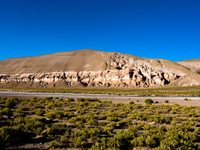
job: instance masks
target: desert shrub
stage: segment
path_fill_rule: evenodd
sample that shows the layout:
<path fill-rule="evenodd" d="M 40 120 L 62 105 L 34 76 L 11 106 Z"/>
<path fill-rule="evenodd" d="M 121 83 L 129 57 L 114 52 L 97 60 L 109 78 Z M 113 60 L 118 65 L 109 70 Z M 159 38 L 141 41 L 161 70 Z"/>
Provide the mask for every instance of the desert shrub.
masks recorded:
<path fill-rule="evenodd" d="M 134 138 L 135 138 L 135 133 L 131 132 L 126 132 L 128 131 L 122 132 L 124 131 L 119 131 L 112 137 L 108 138 L 107 147 L 113 149 L 126 149 L 130 147 L 131 145 L 130 140 Z"/>
<path fill-rule="evenodd" d="M 162 131 L 166 131 L 166 127 L 164 125 L 160 125 L 162 126 L 159 126 L 159 130 Z"/>
<path fill-rule="evenodd" d="M 38 127 L 34 129 L 33 128 L 33 132 L 37 135 L 40 135 L 43 130 L 43 128 L 42 127 Z"/>
<path fill-rule="evenodd" d="M 173 126 L 175 127 L 168 128 L 167 132 L 164 135 L 164 140 L 161 141 L 160 146 L 163 149 L 193 149 L 195 147 L 194 144 L 195 139 L 196 141 L 196 136 L 194 135 L 190 132 L 186 131 L 181 131 L 177 126 Z"/>
<path fill-rule="evenodd" d="M 118 116 L 117 112 L 113 112 L 109 111 L 107 112 L 105 111 L 101 114 L 104 114 L 108 117 L 117 117 Z"/>
<path fill-rule="evenodd" d="M 158 144 L 157 143 L 155 139 L 151 137 L 147 137 L 145 140 L 145 144 L 150 147 L 154 147 Z"/>
<path fill-rule="evenodd" d="M 54 140 L 50 142 L 49 141 L 50 146 L 56 148 L 62 146 L 62 144 L 61 140 L 57 139 Z M 50 149 L 51 149 L 51 148 L 50 147 Z"/>
<path fill-rule="evenodd" d="M 1 111 L 1 115 L 8 115 L 8 116 L 12 115 L 12 112 L 10 108 L 5 108 Z"/>
<path fill-rule="evenodd" d="M 107 117 L 106 120 L 111 121 L 119 121 L 119 118 L 117 117 Z"/>
<path fill-rule="evenodd" d="M 7 99 L 6 97 L 2 97 L 0 100 L 0 104 L 5 104 L 5 103 Z"/>
<path fill-rule="evenodd" d="M 121 120 L 117 123 L 121 126 L 127 126 L 131 125 L 131 123 L 132 121 L 128 119 L 123 119 Z"/>
<path fill-rule="evenodd" d="M 58 147 L 63 148 L 67 147 L 87 149 L 91 148 L 95 150 L 106 149 L 132 149 L 136 147 L 163 149 L 199 149 L 198 145 L 200 129 L 199 127 L 200 107 L 193 106 L 187 107 L 188 106 L 170 105 L 140 105 L 119 103 L 113 104 L 109 101 L 100 103 L 94 99 L 90 99 L 85 98 L 83 102 L 75 103 L 68 102 L 61 99 L 53 101 L 51 98 L 43 99 L 34 98 L 34 102 L 31 100 L 18 100 L 12 108 L 5 107 L 5 104 L 8 98 L 0 98 L 0 143 L 1 141 L 0 149 L 4 149 L 7 145 L 19 140 L 23 141 L 27 134 L 31 139 L 37 135 L 43 135 L 44 140 L 53 141 L 49 144 L 54 148 Z M 2 145 L 1 130 L 3 126 L 8 127 L 13 126 L 2 136 L 6 140 Z M 46 112 L 45 116 L 35 118 L 29 114 L 44 115 L 44 109 Z M 59 123 L 53 120 L 46 119 L 47 116 L 51 119 L 58 118 Z M 49 104 L 51 109 L 45 110 L 46 109 L 43 108 Z M 31 102 L 33 102 L 30 106 L 26 105 Z M 133 123 L 135 119 L 140 121 Z M 178 114 L 173 116 L 172 112 Z M 146 121 L 150 122 L 146 125 Z M 5 138 L 7 134 L 9 138 Z M 61 105 L 64 107 L 57 107 Z"/>
<path fill-rule="evenodd" d="M 97 102 L 101 103 L 101 101 L 99 99 L 95 98 L 86 98 L 85 101 L 92 102 Z"/>
<path fill-rule="evenodd" d="M 86 100 L 83 98 L 77 98 L 77 101 L 80 102 L 84 102 Z"/>
<path fill-rule="evenodd" d="M 143 121 L 147 120 L 148 116 L 146 114 L 140 113 L 136 111 L 132 111 L 132 113 L 128 114 L 128 117 L 131 119 L 135 119 Z"/>
<path fill-rule="evenodd" d="M 153 100 L 151 99 L 147 99 L 146 98 L 145 103 L 151 105 L 153 102 Z"/>
<path fill-rule="evenodd" d="M 8 98 L 5 103 L 5 106 L 9 108 L 14 108 L 12 107 L 16 106 L 17 102 L 18 102 L 18 98 L 13 98 L 15 97 L 11 98 Z"/>
<path fill-rule="evenodd" d="M 130 105 L 134 104 L 136 104 L 132 101 L 129 102 Z"/>
<path fill-rule="evenodd" d="M 95 127 L 93 128 L 89 128 L 85 127 L 87 128 L 83 128 L 79 131 L 75 131 L 77 132 L 72 133 L 72 135 L 74 138 L 73 146 L 74 145 L 76 147 L 85 147 L 85 146 L 87 143 L 87 139 L 91 139 L 93 141 L 95 140 L 96 142 L 96 140 L 100 134 L 101 131 L 99 131 L 101 130 Z M 82 140 L 83 140 L 83 142 L 79 141 Z"/>
<path fill-rule="evenodd" d="M 28 109 L 30 108 L 24 107 L 19 107 L 15 110 L 20 113 L 20 112 L 24 113 L 30 110 Z"/>
<path fill-rule="evenodd" d="M 140 104 L 133 106 L 137 109 L 139 109 L 143 107 L 141 104 Z"/>
<path fill-rule="evenodd" d="M 72 98 L 67 98 L 67 102 L 73 102 L 76 101 Z"/>
<path fill-rule="evenodd" d="M 4 149 L 5 147 L 9 145 L 12 131 L 11 127 L 7 126 L 3 126 L 5 127 L 1 127 L 0 130 L 0 148 Z"/>
<path fill-rule="evenodd" d="M 52 102 L 51 102 L 47 105 L 46 106 L 45 108 L 47 109 L 50 109 L 54 106 L 56 105 Z"/>
<path fill-rule="evenodd" d="M 46 112 L 40 108 L 37 108 L 33 110 L 33 114 L 34 113 L 39 116 L 41 116 Z"/>
<path fill-rule="evenodd" d="M 188 101 L 188 99 L 186 98 L 183 100 Z"/>
<path fill-rule="evenodd" d="M 169 103 L 169 100 L 165 100 L 165 103 Z"/>
<path fill-rule="evenodd" d="M 93 119 L 91 119 L 86 122 L 91 126 L 96 125 L 98 123 Z"/>
<path fill-rule="evenodd" d="M 150 121 L 154 121 L 158 123 L 167 123 L 167 124 L 171 123 L 171 117 L 164 115 L 156 114 L 151 116 L 147 119 Z"/>
<path fill-rule="evenodd" d="M 68 120 L 68 122 L 73 123 L 78 122 L 76 121 L 80 121 L 84 123 L 85 121 L 85 120 L 84 116 L 76 116 L 78 117 L 73 117 Z"/>
<path fill-rule="evenodd" d="M 84 148 L 87 144 L 87 138 L 84 136 L 80 136 L 78 137 L 74 137 L 73 142 L 73 146 L 75 147 L 79 147 Z"/>
<path fill-rule="evenodd" d="M 47 97 L 43 99 L 46 101 L 52 101 L 53 99 L 53 97 Z"/>
<path fill-rule="evenodd" d="M 45 116 L 48 118 L 53 119 L 57 118 L 58 119 L 62 119 L 60 118 L 64 117 L 64 113 L 61 111 L 54 109 L 56 110 L 53 110 L 46 112 Z"/>
<path fill-rule="evenodd" d="M 104 106 L 108 106 L 112 104 L 112 101 L 103 101 L 103 104 Z"/>
<path fill-rule="evenodd" d="M 91 150 L 101 150 L 106 149 L 108 141 L 108 138 L 102 137 L 104 138 L 97 139 L 90 149 Z"/>
<path fill-rule="evenodd" d="M 20 117 L 14 119 L 14 124 L 16 125 L 16 129 L 21 131 L 22 132 L 30 132 L 30 131 L 34 132 L 38 134 L 38 130 L 40 130 L 36 128 L 40 127 L 43 128 L 43 124 L 42 122 L 37 119 L 39 118 Z"/>
<path fill-rule="evenodd" d="M 147 139 L 143 136 L 141 136 L 134 138 L 131 142 L 131 143 L 134 147 L 138 147 L 139 146 L 140 147 L 145 145 L 145 140 Z"/>
<path fill-rule="evenodd" d="M 149 130 L 153 128 L 151 125 L 145 124 L 143 127 L 144 130 Z"/>
<path fill-rule="evenodd" d="M 106 125 L 105 129 L 104 127 L 104 132 L 108 133 L 109 135 L 113 135 L 113 130 L 116 126 L 116 121 L 115 123 L 114 121 Z"/>

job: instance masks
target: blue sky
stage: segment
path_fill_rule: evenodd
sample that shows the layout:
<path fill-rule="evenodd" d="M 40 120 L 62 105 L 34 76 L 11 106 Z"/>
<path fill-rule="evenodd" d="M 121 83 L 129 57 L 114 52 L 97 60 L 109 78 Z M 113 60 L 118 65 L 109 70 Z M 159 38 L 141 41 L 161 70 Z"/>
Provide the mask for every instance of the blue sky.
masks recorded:
<path fill-rule="evenodd" d="M 174 61 L 179 61 L 189 59 L 200 58 L 200 0 L 0 0 L 0 60 L 13 57 L 20 57 L 41 55 L 65 51 L 69 51 L 83 49 L 91 49 L 112 52 L 117 52 L 129 54 L 141 57 L 166 59 Z"/>

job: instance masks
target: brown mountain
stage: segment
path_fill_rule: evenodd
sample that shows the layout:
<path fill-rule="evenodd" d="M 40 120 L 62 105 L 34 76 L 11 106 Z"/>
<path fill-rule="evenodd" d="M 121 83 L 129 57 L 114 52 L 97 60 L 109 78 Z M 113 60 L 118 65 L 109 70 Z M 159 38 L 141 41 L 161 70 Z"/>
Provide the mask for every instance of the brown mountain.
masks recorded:
<path fill-rule="evenodd" d="M 46 55 L 30 57 L 12 58 L 0 61 L 0 87 L 40 87 L 59 88 L 63 88 L 72 86 L 76 87 L 85 86 L 117 87 L 147 87 L 171 85 L 176 86 L 184 86 L 199 85 L 200 81 L 198 81 L 200 75 L 198 73 L 195 65 L 193 65 L 190 61 L 176 62 L 160 59 L 150 59 L 138 57 L 130 55 L 113 52 L 113 53 L 85 49 L 85 50 L 72 51 L 68 52 L 63 52 Z M 194 79 L 198 80 L 193 81 Z"/>
<path fill-rule="evenodd" d="M 188 59 L 190 60 L 186 60 L 177 62 L 177 63 L 182 65 L 186 67 L 191 69 L 192 70 L 196 71 L 196 72 L 200 73 L 200 59 Z"/>

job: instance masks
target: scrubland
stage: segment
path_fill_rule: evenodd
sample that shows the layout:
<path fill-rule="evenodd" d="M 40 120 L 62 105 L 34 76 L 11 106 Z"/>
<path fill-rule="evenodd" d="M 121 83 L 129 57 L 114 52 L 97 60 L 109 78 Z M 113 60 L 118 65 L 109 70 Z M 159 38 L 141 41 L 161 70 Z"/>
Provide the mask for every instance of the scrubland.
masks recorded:
<path fill-rule="evenodd" d="M 74 100 L 73 98 L 63 99 L 58 97 L 54 97 L 39 98 L 35 97 L 31 99 L 25 98 L 21 99 L 17 98 L 10 98 L 2 97 L 0 100 L 0 148 L 3 149 L 84 149 L 96 150 L 101 149 L 132 149 L 136 148 L 161 150 L 176 149 L 184 150 L 193 149 L 200 149 L 200 107 L 196 106 L 181 106 L 177 104 L 171 105 L 167 105 L 167 100 L 165 105 L 155 105 L 156 101 L 149 99 L 145 100 L 146 104 L 142 105 L 137 103 L 136 101 L 132 101 L 128 104 L 120 103 L 113 103 L 110 101 L 101 101 L 97 99 L 81 98 Z"/>

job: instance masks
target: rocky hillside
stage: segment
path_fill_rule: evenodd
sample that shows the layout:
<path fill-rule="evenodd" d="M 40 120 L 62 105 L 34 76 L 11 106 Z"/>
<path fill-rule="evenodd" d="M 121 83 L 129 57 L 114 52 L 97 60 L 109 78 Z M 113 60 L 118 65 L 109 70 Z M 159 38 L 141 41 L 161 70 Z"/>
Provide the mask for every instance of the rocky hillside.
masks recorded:
<path fill-rule="evenodd" d="M 91 87 L 95 86 L 106 87 L 139 87 L 146 88 L 144 87 L 166 86 L 164 85 L 184 86 L 199 85 L 200 82 L 192 82 L 189 77 L 194 76 L 198 78 L 200 76 L 195 69 L 186 65 L 166 60 L 158 59 L 152 59 L 142 58 L 130 55 L 118 53 L 111 53 L 87 49 L 83 50 L 74 51 L 57 53 L 46 55 L 32 57 L 14 58 L 7 59 L 0 62 L 0 87 L 38 87 L 57 88 L 61 88 L 75 86 L 79 87 L 82 86 L 86 86 Z M 188 80 L 182 84 L 176 83 L 180 80 L 182 83 L 186 75 Z"/>
<path fill-rule="evenodd" d="M 177 62 L 177 63 L 189 68 L 192 69 L 197 72 L 200 73 L 200 59 L 191 59 L 189 60 L 181 61 Z"/>

